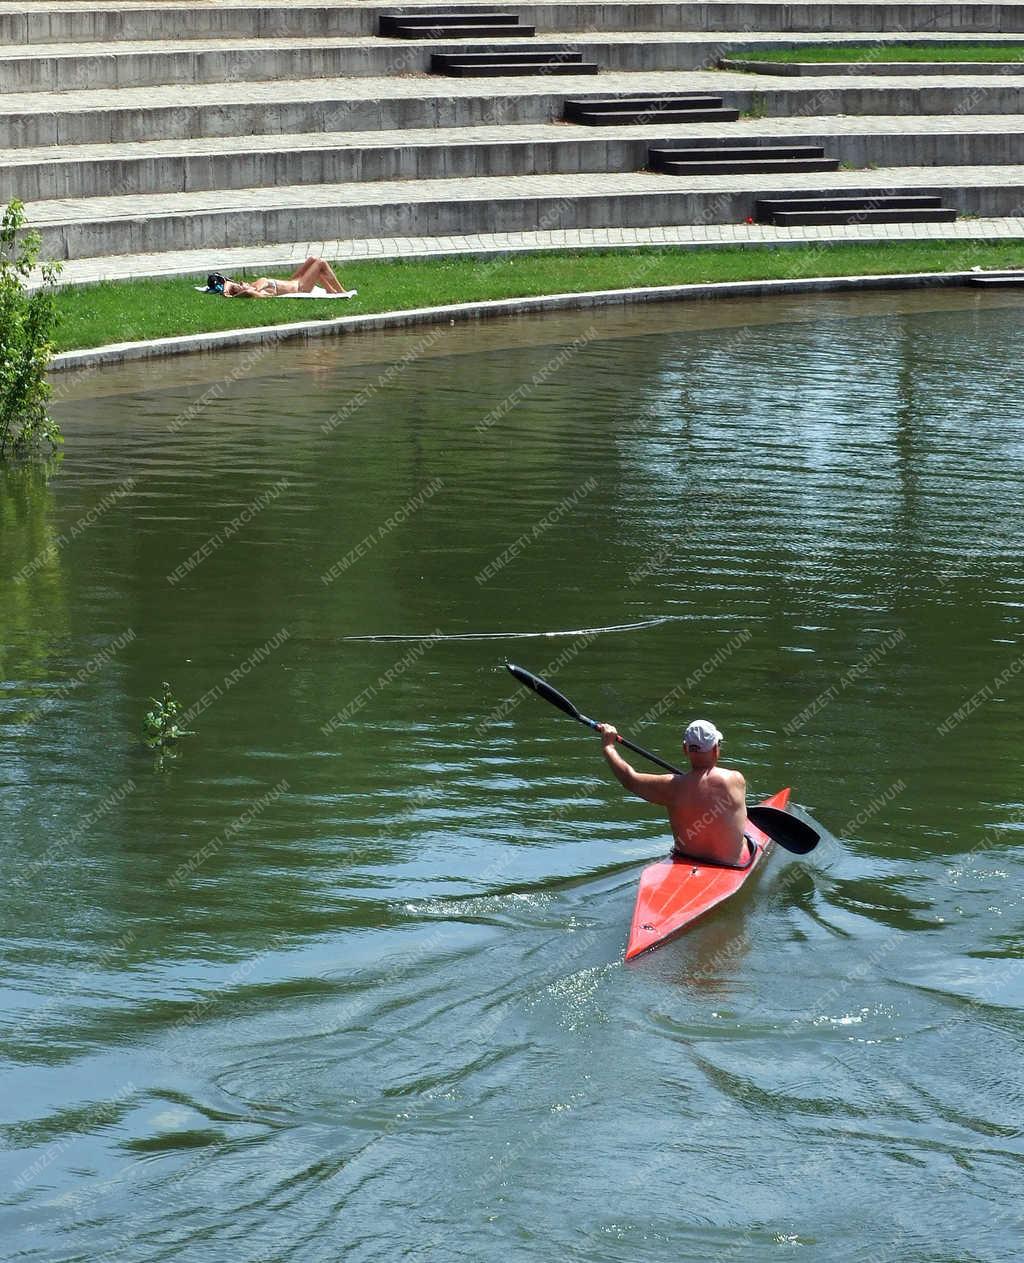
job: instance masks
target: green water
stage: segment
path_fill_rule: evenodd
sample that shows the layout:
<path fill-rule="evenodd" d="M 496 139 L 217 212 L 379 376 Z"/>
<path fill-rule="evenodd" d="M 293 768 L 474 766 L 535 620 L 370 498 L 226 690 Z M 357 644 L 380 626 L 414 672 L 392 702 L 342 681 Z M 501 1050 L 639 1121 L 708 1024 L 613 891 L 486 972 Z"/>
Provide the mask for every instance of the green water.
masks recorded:
<path fill-rule="evenodd" d="M 1020 1253 L 1023 1140 L 1021 483 L 1024 309 L 1017 298 L 967 292 L 697 305 L 409 333 L 106 371 L 59 383 L 67 453 L 57 473 L 0 472 L 0 800 L 4 812 L 1 1256 L 21 1260 L 610 1260 L 898 1260 L 904 1263 L 1003 1263 Z M 638 872 L 668 844 L 659 811 L 625 797 L 603 768 L 596 738 L 516 687 L 500 665 L 507 656 L 551 677 L 582 707 L 673 759 L 684 722 L 705 715 L 726 732 L 728 759 L 761 797 L 784 785 L 830 832 L 806 860 L 777 853 L 751 888 L 682 938 L 626 968 L 622 955 Z M 138 740 L 143 711 L 166 678 L 189 710 L 192 734 L 160 769 Z"/>

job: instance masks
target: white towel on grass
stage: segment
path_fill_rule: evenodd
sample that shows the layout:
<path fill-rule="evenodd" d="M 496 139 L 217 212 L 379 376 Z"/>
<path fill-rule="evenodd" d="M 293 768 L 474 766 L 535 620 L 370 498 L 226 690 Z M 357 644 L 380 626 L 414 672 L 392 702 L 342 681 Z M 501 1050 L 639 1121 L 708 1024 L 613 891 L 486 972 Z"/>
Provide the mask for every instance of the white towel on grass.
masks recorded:
<path fill-rule="evenodd" d="M 304 299 L 347 299 L 357 295 L 358 290 L 342 291 L 338 293 L 329 293 L 320 286 L 316 286 L 309 292 L 298 292 L 290 294 L 278 295 L 283 298 Z"/>
<path fill-rule="evenodd" d="M 316 286 L 309 292 L 299 292 L 291 294 L 276 295 L 278 297 L 296 299 L 347 299 L 358 295 L 358 290 L 329 293 L 320 286 Z M 193 287 L 199 292 L 210 292 L 205 285 Z"/>

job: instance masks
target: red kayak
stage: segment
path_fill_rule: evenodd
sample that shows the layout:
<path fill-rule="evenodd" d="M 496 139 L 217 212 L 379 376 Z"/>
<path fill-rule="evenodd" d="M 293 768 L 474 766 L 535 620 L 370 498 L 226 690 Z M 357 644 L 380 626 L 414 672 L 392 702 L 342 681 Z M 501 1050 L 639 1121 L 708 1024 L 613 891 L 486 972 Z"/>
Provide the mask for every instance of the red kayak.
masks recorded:
<path fill-rule="evenodd" d="M 771 838 L 748 820 L 746 831 L 756 844 L 756 853 L 748 868 L 738 869 L 708 865 L 695 861 L 667 858 L 648 865 L 641 875 L 625 957 L 629 960 L 664 943 L 700 917 L 736 893 L 760 866 L 774 846 Z M 784 788 L 764 801 L 762 805 L 785 810 L 790 796 L 790 788 Z"/>

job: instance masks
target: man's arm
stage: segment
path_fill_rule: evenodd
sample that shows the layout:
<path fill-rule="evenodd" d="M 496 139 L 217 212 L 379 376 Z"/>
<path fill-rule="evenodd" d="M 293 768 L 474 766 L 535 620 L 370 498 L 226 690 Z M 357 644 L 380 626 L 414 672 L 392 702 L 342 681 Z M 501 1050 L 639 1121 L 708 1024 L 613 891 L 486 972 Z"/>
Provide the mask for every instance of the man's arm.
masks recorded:
<path fill-rule="evenodd" d="M 600 724 L 598 730 L 601 734 L 603 753 L 614 774 L 624 788 L 651 803 L 668 808 L 672 801 L 674 775 L 656 775 L 637 772 L 618 752 L 616 740 L 618 731 L 610 724 Z"/>

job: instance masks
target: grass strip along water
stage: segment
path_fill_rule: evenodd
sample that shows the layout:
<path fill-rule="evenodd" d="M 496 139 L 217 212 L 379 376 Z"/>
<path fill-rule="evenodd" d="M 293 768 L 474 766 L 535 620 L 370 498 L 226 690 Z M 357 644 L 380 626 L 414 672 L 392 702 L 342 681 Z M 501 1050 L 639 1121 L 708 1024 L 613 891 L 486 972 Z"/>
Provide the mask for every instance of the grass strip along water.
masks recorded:
<path fill-rule="evenodd" d="M 983 242 L 939 240 L 771 247 L 667 248 L 529 253 L 486 258 L 454 256 L 430 259 L 347 262 L 335 265 L 344 283 L 360 291 L 352 300 L 249 300 L 197 293 L 192 287 L 197 278 L 138 280 L 61 288 L 56 297 L 60 318 L 55 340 L 56 352 L 185 335 L 469 302 L 610 289 L 697 283 L 919 272 L 965 271 L 975 266 L 1000 269 L 1024 265 L 1024 241 Z"/>
<path fill-rule="evenodd" d="M 919 43 L 816 45 L 779 49 L 752 49 L 728 53 L 729 60 L 786 63 L 823 63 L 947 62 L 958 63 L 985 62 L 1006 63 L 1024 61 L 1024 44 L 990 44 L 968 42 L 964 43 Z"/>

